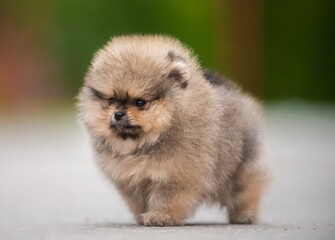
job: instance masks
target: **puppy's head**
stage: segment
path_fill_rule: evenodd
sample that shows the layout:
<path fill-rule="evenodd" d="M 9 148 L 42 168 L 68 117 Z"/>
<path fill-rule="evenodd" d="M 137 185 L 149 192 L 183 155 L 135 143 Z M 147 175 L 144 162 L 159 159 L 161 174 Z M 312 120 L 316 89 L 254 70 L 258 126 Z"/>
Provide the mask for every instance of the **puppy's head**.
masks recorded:
<path fill-rule="evenodd" d="M 177 41 L 166 37 L 158 36 L 133 36 L 115 38 L 96 54 L 86 76 L 84 85 L 79 96 L 80 119 L 93 135 L 124 139 L 131 139 L 135 140 L 149 134 L 160 134 L 170 127 L 173 120 L 177 115 L 178 107 L 182 102 L 192 74 L 197 68 L 197 64 L 186 49 Z"/>

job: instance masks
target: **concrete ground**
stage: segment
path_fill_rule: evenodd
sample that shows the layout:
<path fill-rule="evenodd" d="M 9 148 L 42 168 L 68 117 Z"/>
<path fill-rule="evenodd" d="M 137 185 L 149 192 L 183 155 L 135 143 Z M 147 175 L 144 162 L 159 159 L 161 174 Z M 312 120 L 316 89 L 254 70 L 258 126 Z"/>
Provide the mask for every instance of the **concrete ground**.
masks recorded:
<path fill-rule="evenodd" d="M 81 239 L 142 239 L 146 238 L 165 239 L 177 238 L 182 239 L 209 239 L 214 238 L 257 239 L 335 239 L 335 106 L 317 105 L 313 106 L 295 102 L 285 102 L 280 104 L 267 106 L 266 149 L 265 158 L 273 170 L 274 180 L 264 198 L 260 223 L 256 225 L 228 225 L 224 210 L 219 210 L 218 206 L 205 206 L 199 209 L 195 216 L 188 220 L 186 226 L 161 228 L 137 226 L 123 201 L 112 186 L 100 173 L 94 164 L 86 134 L 77 125 L 72 114 L 42 114 L 17 118 L 0 117 L 0 239 Z"/>

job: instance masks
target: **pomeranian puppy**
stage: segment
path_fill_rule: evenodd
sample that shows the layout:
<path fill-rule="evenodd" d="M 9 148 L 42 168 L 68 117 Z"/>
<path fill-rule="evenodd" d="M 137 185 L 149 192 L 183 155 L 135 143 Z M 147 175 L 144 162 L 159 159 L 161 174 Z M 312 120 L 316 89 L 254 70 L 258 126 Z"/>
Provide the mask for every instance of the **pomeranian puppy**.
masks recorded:
<path fill-rule="evenodd" d="M 262 115 L 260 107 L 253 98 L 245 94 L 234 84 L 228 80 L 208 71 L 203 71 L 190 51 L 177 40 L 164 36 L 142 35 L 113 37 L 106 46 L 97 52 L 87 73 L 79 98 L 80 119 L 89 133 L 98 165 L 106 176 L 113 182 L 133 213 L 137 223 L 149 226 L 167 226 L 183 224 L 185 219 L 194 213 L 197 206 L 202 203 L 218 203 L 227 210 L 230 223 L 249 224 L 257 220 L 260 199 L 268 179 L 266 169 L 260 160 L 260 154 L 262 138 Z"/>

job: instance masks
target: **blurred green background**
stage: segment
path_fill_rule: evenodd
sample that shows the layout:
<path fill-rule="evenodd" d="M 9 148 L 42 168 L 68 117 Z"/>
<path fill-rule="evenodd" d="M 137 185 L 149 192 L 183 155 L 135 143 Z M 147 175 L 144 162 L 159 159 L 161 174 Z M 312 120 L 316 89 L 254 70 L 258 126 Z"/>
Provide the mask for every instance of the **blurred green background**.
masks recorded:
<path fill-rule="evenodd" d="M 335 31 L 335 2 L 331 0 L 298 0 L 266 1 L 256 0 L 252 1 L 212 0 L 166 0 L 162 1 L 146 0 L 102 0 L 98 1 L 74 0 L 5 0 L 0 3 L 0 107 L 4 110 L 14 111 L 33 108 L 55 106 L 72 106 L 79 88 L 93 54 L 113 36 L 122 34 L 143 33 L 154 33 L 167 34 L 178 38 L 192 48 L 199 58 L 203 67 L 214 69 L 238 82 L 247 90 L 261 99 L 269 102 L 287 99 L 300 99 L 312 102 L 335 101 L 334 53 Z"/>

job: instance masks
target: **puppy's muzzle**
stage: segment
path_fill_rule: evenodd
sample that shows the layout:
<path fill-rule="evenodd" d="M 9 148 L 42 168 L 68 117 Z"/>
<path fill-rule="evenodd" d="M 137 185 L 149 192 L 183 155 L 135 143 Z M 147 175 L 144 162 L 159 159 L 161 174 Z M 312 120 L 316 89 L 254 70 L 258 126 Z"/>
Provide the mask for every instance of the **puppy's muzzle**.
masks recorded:
<path fill-rule="evenodd" d="M 121 112 L 116 112 L 114 115 L 114 119 L 117 121 L 121 121 L 124 117 L 126 114 L 127 113 Z"/>
<path fill-rule="evenodd" d="M 126 112 L 120 111 L 116 111 L 110 118 L 110 124 L 115 126 L 116 127 L 121 129 L 126 128 L 131 128 L 132 126 L 129 120 L 129 117 Z"/>

